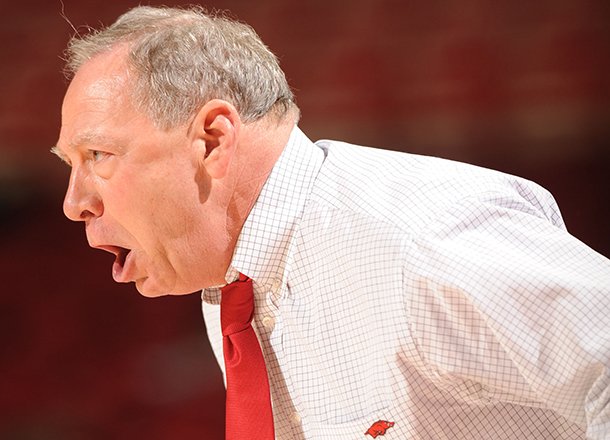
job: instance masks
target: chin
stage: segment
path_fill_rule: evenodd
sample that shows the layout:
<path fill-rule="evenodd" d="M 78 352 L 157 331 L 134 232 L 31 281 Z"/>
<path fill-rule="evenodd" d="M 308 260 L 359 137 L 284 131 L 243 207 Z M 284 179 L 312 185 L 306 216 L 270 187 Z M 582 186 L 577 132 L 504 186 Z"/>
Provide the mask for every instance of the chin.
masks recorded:
<path fill-rule="evenodd" d="M 137 290 L 142 296 L 150 298 L 154 298 L 169 295 L 171 295 L 170 289 L 165 288 L 152 280 L 148 277 L 142 278 L 135 281 L 135 285 Z"/>
<path fill-rule="evenodd" d="M 146 277 L 135 281 L 136 288 L 141 295 L 145 297 L 152 298 L 171 295 L 173 296 L 186 295 L 200 290 L 202 289 L 196 290 L 180 289 L 180 286 L 175 286 L 171 287 L 158 283 L 153 279 Z"/>

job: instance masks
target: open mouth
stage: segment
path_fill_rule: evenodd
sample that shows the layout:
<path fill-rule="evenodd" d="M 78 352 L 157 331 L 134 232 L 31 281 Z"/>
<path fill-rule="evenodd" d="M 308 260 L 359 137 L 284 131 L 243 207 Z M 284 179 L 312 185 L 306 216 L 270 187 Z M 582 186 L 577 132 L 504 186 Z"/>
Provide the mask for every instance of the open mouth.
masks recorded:
<path fill-rule="evenodd" d="M 117 247 L 118 252 L 114 255 L 116 255 L 115 263 L 117 263 L 120 267 L 124 267 L 127 256 L 129 254 L 130 250 L 123 248 Z"/>
<path fill-rule="evenodd" d="M 125 268 L 128 262 L 128 257 L 131 251 L 130 249 L 124 248 L 119 246 L 103 245 L 93 247 L 103 250 L 111 253 L 115 255 L 115 260 L 112 269 L 112 274 L 115 281 L 120 282 L 127 282 L 130 280 L 127 279 L 128 273 L 126 273 Z"/>

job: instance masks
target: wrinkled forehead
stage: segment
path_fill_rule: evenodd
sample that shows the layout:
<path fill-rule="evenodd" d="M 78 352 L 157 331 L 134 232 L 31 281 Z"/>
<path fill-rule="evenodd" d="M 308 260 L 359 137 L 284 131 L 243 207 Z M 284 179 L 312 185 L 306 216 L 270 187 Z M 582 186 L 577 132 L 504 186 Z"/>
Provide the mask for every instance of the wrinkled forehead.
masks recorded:
<path fill-rule="evenodd" d="M 130 92 L 130 75 L 126 65 L 121 58 L 114 53 L 104 53 L 88 61 L 77 71 L 66 92 L 62 108 L 62 124 L 58 146 L 62 148 L 69 148 L 80 143 L 93 133 L 97 133 L 101 130 L 106 132 L 134 117 L 136 113 L 131 105 Z"/>
<path fill-rule="evenodd" d="M 97 55 L 82 65 L 73 78 L 67 90 L 64 100 L 64 107 L 74 102 L 78 102 L 82 100 L 117 99 L 123 99 L 127 94 L 131 75 L 126 62 L 124 51 L 116 49 Z"/>

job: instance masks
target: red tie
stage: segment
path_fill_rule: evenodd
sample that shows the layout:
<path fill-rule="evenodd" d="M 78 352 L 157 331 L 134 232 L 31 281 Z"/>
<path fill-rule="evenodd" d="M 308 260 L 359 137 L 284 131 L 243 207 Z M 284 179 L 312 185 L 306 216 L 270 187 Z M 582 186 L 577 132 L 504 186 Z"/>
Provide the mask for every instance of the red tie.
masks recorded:
<path fill-rule="evenodd" d="M 226 397 L 226 440 L 274 440 L 273 418 L 267 373 L 261 349 L 251 324 L 254 310 L 254 301 L 252 280 L 241 274 L 238 280 L 221 289 L 221 322 L 227 386 Z"/>

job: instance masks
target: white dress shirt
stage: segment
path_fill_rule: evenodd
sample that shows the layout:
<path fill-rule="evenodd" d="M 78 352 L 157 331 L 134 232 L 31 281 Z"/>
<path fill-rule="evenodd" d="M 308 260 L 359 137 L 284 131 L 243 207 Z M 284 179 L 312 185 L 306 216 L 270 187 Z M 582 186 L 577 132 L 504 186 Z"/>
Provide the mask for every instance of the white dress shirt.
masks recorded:
<path fill-rule="evenodd" d="M 527 180 L 474 166 L 441 159 L 361 147 L 333 141 L 312 142 L 296 127 L 243 228 L 226 280 L 230 283 L 239 271 L 255 280 L 256 308 L 254 322 L 269 372 L 277 439 L 401 439 L 467 440 L 577 439 L 610 439 L 610 262 L 567 233 L 554 199 L 546 190 Z M 202 293 L 204 315 L 210 342 L 224 372 L 219 314 L 219 289 L 208 289 Z M 374 435 L 368 429 L 379 420 L 393 423 Z"/>

